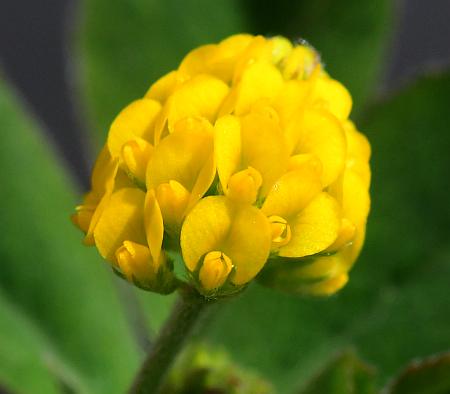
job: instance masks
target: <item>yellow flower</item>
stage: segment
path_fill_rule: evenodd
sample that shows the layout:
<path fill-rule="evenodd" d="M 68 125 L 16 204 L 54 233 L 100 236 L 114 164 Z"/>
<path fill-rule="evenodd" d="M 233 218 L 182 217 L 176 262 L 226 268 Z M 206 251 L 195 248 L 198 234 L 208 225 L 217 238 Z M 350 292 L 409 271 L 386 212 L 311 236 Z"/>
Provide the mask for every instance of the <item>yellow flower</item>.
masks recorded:
<path fill-rule="evenodd" d="M 207 297 L 222 296 L 240 291 L 255 277 L 261 283 L 284 291 L 318 295 L 332 294 L 348 282 L 348 274 L 364 243 L 366 222 L 370 207 L 370 144 L 349 119 L 352 105 L 351 97 L 345 87 L 326 73 L 317 52 L 307 44 L 293 45 L 283 37 L 267 38 L 243 34 L 230 37 L 217 44 L 204 45 L 190 52 L 177 68 L 153 83 L 143 98 L 134 101 L 121 111 L 111 126 L 106 143 L 93 169 L 92 188 L 72 217 L 73 222 L 86 233 L 85 244 L 94 245 L 120 276 L 147 290 L 168 293 L 186 281 Z"/>

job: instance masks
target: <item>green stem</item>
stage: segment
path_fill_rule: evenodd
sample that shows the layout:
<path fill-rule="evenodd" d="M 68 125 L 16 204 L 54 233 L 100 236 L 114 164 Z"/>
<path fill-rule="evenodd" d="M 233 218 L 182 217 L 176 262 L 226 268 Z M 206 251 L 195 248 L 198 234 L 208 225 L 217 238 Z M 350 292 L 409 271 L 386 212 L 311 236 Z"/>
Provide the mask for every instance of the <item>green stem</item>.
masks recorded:
<path fill-rule="evenodd" d="M 170 367 L 175 358 L 191 334 L 195 326 L 199 319 L 204 313 L 207 306 L 212 303 L 191 289 L 188 290 L 184 289 L 180 291 L 180 297 L 173 309 L 169 318 L 157 337 L 151 350 L 144 361 L 129 392 L 131 394 L 157 394 Z"/>

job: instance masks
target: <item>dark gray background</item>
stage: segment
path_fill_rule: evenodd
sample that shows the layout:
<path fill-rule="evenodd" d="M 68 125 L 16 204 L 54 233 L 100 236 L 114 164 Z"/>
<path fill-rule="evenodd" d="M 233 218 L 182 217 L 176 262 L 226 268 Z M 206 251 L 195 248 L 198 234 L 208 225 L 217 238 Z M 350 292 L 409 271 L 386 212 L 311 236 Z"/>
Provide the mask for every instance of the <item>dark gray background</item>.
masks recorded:
<path fill-rule="evenodd" d="M 75 112 L 73 98 L 66 74 L 68 65 L 66 54 L 68 50 L 67 45 L 68 22 L 71 11 L 76 4 L 76 0 L 0 0 L 0 57 L 1 67 L 8 77 L 18 88 L 55 142 L 59 146 L 64 157 L 78 180 L 86 188 L 91 158 L 83 141 L 82 127 L 78 122 Z M 384 83 L 398 84 L 424 67 L 440 68 L 450 63 L 450 0 L 404 0 L 397 4 L 397 22 L 396 31 L 389 52 L 388 63 L 384 72 Z"/>

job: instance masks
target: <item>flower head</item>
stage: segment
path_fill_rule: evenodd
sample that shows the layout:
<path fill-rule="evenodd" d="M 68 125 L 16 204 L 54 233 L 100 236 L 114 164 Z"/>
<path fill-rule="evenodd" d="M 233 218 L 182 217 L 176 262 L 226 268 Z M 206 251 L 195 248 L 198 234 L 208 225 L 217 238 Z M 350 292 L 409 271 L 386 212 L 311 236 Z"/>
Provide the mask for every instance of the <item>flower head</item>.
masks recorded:
<path fill-rule="evenodd" d="M 326 73 L 315 50 L 307 45 L 293 45 L 283 37 L 266 38 L 241 34 L 226 39 L 218 44 L 202 46 L 189 53 L 178 68 L 156 81 L 144 96 L 125 107 L 112 123 L 106 143 L 94 167 L 91 190 L 73 216 L 73 220 L 86 234 L 85 243 L 95 246 L 121 276 L 143 288 L 162 293 L 173 291 L 181 281 L 189 281 L 204 295 L 213 297 L 237 292 L 256 277 L 262 284 L 291 292 L 322 295 L 335 292 L 347 283 L 349 271 L 362 248 L 369 209 L 370 145 L 349 119 L 352 104 L 351 97 L 345 87 Z M 183 264 L 186 274 L 176 277 L 174 264 Z"/>

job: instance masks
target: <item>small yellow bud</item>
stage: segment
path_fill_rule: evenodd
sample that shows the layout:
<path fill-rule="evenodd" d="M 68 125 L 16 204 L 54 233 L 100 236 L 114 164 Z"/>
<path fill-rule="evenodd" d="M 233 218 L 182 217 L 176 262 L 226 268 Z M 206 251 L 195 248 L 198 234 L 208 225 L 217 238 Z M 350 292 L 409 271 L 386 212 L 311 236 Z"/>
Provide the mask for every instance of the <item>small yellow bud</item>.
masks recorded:
<path fill-rule="evenodd" d="M 233 267 L 231 259 L 223 253 L 219 251 L 212 251 L 207 254 L 204 258 L 202 266 L 199 273 L 199 279 L 202 286 L 204 290 L 209 291 L 216 289 L 222 286 L 225 282 L 227 278 Z"/>
<path fill-rule="evenodd" d="M 120 270 L 127 279 L 132 282 L 136 281 L 144 285 L 154 280 L 159 265 L 154 263 L 151 257 L 150 250 L 146 246 L 129 241 L 124 241 L 121 247 L 117 248 L 116 255 L 117 263 Z"/>
<path fill-rule="evenodd" d="M 148 161 L 150 158 L 153 150 L 153 146 L 148 142 L 140 138 L 136 138 L 127 142 L 122 146 L 121 157 L 127 168 L 130 173 L 134 176 L 140 181 L 144 182 L 146 178 L 146 170 Z"/>
<path fill-rule="evenodd" d="M 180 183 L 174 180 L 170 180 L 169 182 L 158 185 L 156 189 L 156 195 L 161 211 L 163 217 L 164 225 L 177 233 L 184 217 L 190 198 L 190 192 Z"/>
<path fill-rule="evenodd" d="M 252 167 L 248 167 L 247 169 L 236 173 L 233 175 L 231 177 L 228 184 L 227 196 L 231 199 L 237 202 L 253 204 L 256 200 L 258 193 L 258 191 L 262 184 L 262 178 L 259 172 Z"/>
<path fill-rule="evenodd" d="M 274 64 L 278 64 L 280 62 L 290 54 L 293 48 L 293 46 L 291 42 L 287 39 L 283 37 L 279 36 L 272 38 L 271 40 L 273 44 L 272 53 L 272 61 Z"/>
<path fill-rule="evenodd" d="M 85 233 L 87 233 L 91 220 L 95 210 L 96 206 L 90 205 L 80 205 L 75 208 L 75 213 L 71 215 L 71 219 L 73 224 L 74 224 L 81 230 Z"/>
<path fill-rule="evenodd" d="M 305 79 L 309 77 L 320 62 L 319 56 L 317 52 L 312 48 L 304 45 L 299 45 L 294 48 L 289 54 L 288 56 L 284 58 L 281 64 L 281 69 L 284 79 Z"/>
<path fill-rule="evenodd" d="M 283 218 L 279 216 L 269 216 L 269 222 L 271 226 L 272 244 L 272 248 L 275 249 L 285 245 L 290 241 L 291 237 L 291 230 L 289 225 L 287 221 Z"/>

